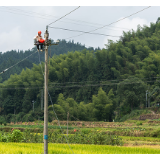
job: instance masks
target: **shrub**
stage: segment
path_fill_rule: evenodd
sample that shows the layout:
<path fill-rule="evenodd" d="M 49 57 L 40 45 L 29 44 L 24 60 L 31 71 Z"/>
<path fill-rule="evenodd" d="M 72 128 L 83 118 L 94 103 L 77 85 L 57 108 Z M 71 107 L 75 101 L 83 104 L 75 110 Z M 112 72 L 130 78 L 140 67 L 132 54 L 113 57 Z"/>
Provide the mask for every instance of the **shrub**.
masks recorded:
<path fill-rule="evenodd" d="M 7 136 L 5 135 L 3 135 L 1 139 L 1 142 L 7 142 Z"/>
<path fill-rule="evenodd" d="M 88 134 L 92 131 L 89 129 L 82 129 L 81 131 L 83 132 L 81 133 Z"/>
<path fill-rule="evenodd" d="M 142 122 L 137 122 L 136 124 L 137 126 L 142 125 Z"/>
<path fill-rule="evenodd" d="M 78 144 L 90 144 L 107 145 L 121 145 L 123 144 L 122 139 L 117 136 L 111 135 L 109 135 L 103 132 L 91 132 L 86 134 L 83 132 L 79 131 L 77 132 L 76 130 L 75 134 L 69 134 L 69 135 L 65 137 L 63 134 L 56 132 L 49 133 L 49 142 L 56 143 L 67 143 L 66 141 L 66 137 L 69 143 Z"/>
<path fill-rule="evenodd" d="M 21 142 L 23 137 L 22 132 L 20 130 L 14 129 L 16 130 L 13 130 L 11 137 L 11 141 L 14 142 Z"/>
<path fill-rule="evenodd" d="M 3 130 L 0 134 L 0 142 L 7 142 L 8 141 L 7 136 L 4 132 Z"/>
<path fill-rule="evenodd" d="M 26 129 L 23 133 L 23 137 L 22 141 L 25 142 L 31 142 L 31 130 L 30 129 Z"/>
<path fill-rule="evenodd" d="M 152 132 L 151 131 L 151 136 L 154 137 L 160 137 L 160 129 L 158 129 L 156 130 Z"/>

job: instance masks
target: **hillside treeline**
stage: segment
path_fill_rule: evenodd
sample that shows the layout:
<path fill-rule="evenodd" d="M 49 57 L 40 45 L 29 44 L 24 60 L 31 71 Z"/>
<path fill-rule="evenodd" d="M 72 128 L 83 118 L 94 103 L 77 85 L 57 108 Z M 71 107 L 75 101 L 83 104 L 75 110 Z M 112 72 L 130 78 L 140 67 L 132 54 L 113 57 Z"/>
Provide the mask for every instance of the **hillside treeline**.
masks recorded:
<path fill-rule="evenodd" d="M 15 64 L 21 60 L 25 58 L 38 50 L 37 49 L 35 46 L 30 50 L 23 51 L 21 50 L 15 51 L 17 50 L 8 51 L 2 54 L 0 51 L 0 72 L 9 67 Z M 50 47 L 49 50 L 49 57 L 51 57 L 54 55 L 58 55 L 66 53 L 69 51 L 80 51 L 85 49 L 87 48 L 83 45 L 79 43 L 75 43 L 74 41 L 70 41 L 60 40 L 58 47 L 57 45 L 55 45 Z M 34 54 L 25 60 L 9 70 L 4 74 L 1 75 L 0 82 L 4 82 L 6 80 L 10 77 L 10 75 L 15 73 L 20 74 L 22 70 L 23 69 L 27 68 L 31 69 L 33 67 L 33 63 L 35 64 L 39 64 L 39 61 L 37 53 Z M 40 54 L 41 60 L 45 61 L 44 60 L 44 54 Z M 95 50 L 93 49 L 95 48 L 90 47 L 89 50 Z M 99 48 L 94 49 L 97 50 L 99 49 Z M 51 42 L 54 43 L 54 41 Z M 34 46 L 34 44 L 32 45 Z"/>
<path fill-rule="evenodd" d="M 75 119 L 90 121 L 113 121 L 113 118 L 117 120 L 124 115 L 129 113 L 133 110 L 138 108 L 142 109 L 146 107 L 146 91 L 148 92 L 147 97 L 150 101 L 147 106 L 155 107 L 157 103 L 159 103 L 160 56 L 160 23 L 151 23 L 150 26 L 138 26 L 136 31 L 123 32 L 123 34 L 119 41 L 115 42 L 109 40 L 106 45 L 106 49 L 98 50 L 94 51 L 85 49 L 81 51 L 69 52 L 66 54 L 55 55 L 50 58 L 49 65 L 49 85 L 48 89 L 53 103 L 53 107 L 49 98 L 49 121 L 56 119 L 55 111 L 60 120 L 66 120 L 68 111 L 70 116 L 70 120 L 76 120 Z M 41 107 L 43 87 L 44 81 L 42 72 L 43 69 L 44 72 L 44 63 L 42 63 L 42 70 L 40 65 L 41 64 L 33 64 L 32 68 L 23 70 L 19 75 L 15 74 L 10 76 L 8 80 L 1 84 L 0 107 L 2 117 L 8 121 L 32 121 L 38 119 L 43 120 L 43 111 Z M 32 102 L 33 100 L 37 102 L 34 103 L 34 112 Z"/>

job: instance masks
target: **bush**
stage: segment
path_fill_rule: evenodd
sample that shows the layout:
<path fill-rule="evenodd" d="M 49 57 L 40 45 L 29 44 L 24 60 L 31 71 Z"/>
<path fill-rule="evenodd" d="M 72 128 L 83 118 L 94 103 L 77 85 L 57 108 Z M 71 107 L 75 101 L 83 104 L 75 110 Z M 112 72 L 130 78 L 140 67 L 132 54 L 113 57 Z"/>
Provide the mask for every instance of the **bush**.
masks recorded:
<path fill-rule="evenodd" d="M 151 132 L 151 136 L 154 137 L 160 137 L 160 129 L 156 129 L 158 130 Z"/>
<path fill-rule="evenodd" d="M 33 143 L 42 143 L 43 141 L 43 134 L 41 133 L 31 133 L 31 130 L 30 129 L 26 129 L 23 133 L 23 137 L 22 142 Z"/>
<path fill-rule="evenodd" d="M 137 126 L 142 125 L 142 122 L 137 122 L 136 124 Z"/>
<path fill-rule="evenodd" d="M 3 130 L 0 134 L 0 142 L 7 142 L 8 140 L 8 138 L 4 131 Z"/>
<path fill-rule="evenodd" d="M 50 132 L 49 135 L 49 142 L 54 143 L 67 143 L 66 140 L 66 139 L 67 138 L 67 139 L 69 143 L 78 144 L 90 144 L 107 145 L 121 145 L 123 144 L 122 139 L 117 136 L 105 134 L 104 132 L 92 132 L 84 134 L 84 132 L 79 131 L 77 132 L 76 130 L 75 134 L 69 134 L 68 137 L 66 135 L 66 138 L 65 139 L 65 137 L 62 133 L 54 132 Z"/>
<path fill-rule="evenodd" d="M 28 129 L 24 131 L 24 132 L 23 134 L 20 130 L 14 129 L 12 133 L 5 133 L 3 130 L 0 134 L 0 142 L 22 142 L 37 143 L 42 143 L 43 141 L 43 134 L 37 133 L 31 133 L 31 130 Z"/>
<path fill-rule="evenodd" d="M 88 134 L 92 131 L 89 129 L 82 129 L 81 132 L 85 134 Z"/>
<path fill-rule="evenodd" d="M 11 137 L 11 141 L 14 142 L 21 142 L 23 137 L 22 132 L 20 130 L 14 129 L 16 130 L 13 130 Z"/>
<path fill-rule="evenodd" d="M 127 114 L 120 118 L 117 118 L 116 121 L 123 122 L 129 119 L 134 119 L 132 118 L 137 119 L 138 119 L 141 114 L 145 114 L 149 112 L 148 110 L 133 110 L 131 113 Z"/>
<path fill-rule="evenodd" d="M 7 142 L 7 136 L 4 135 L 3 137 L 2 135 L 1 142 Z"/>
<path fill-rule="evenodd" d="M 108 145 L 121 145 L 123 144 L 122 139 L 117 136 L 113 135 L 106 134 L 105 132 L 100 132 L 94 131 L 88 132 L 87 130 L 79 131 L 81 130 L 77 130 L 73 133 L 75 134 L 69 134 L 68 137 L 63 134 L 62 133 L 60 129 L 58 130 L 52 131 L 50 130 L 48 134 L 49 139 L 48 140 L 49 143 L 67 143 L 66 139 L 66 137 L 69 143 L 78 144 L 89 144 Z M 13 129 L 11 132 L 13 133 L 5 133 L 3 130 L 0 134 L 0 142 L 17 142 L 36 143 L 42 143 L 43 141 L 43 134 L 41 133 L 32 133 L 30 129 L 26 129 L 23 133 L 19 130 L 17 129 Z"/>

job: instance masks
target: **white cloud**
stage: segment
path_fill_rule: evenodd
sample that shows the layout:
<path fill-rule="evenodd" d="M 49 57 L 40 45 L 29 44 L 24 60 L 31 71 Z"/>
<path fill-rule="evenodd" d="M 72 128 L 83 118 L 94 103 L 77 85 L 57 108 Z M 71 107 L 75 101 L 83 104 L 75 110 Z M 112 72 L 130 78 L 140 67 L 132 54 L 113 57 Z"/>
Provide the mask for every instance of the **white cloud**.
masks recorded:
<path fill-rule="evenodd" d="M 32 14 L 33 15 L 36 22 L 34 22 L 40 24 L 38 25 L 46 24 L 47 20 L 49 24 L 49 22 L 54 20 L 57 19 L 56 14 L 55 8 L 51 7 L 32 7 L 32 11 L 36 13 Z M 42 18 L 37 18 L 40 17 Z"/>
<path fill-rule="evenodd" d="M 14 28 L 8 32 L 4 32 L 0 33 L 1 40 L 0 47 L 0 52 L 6 52 L 4 51 L 14 50 L 18 48 L 20 48 L 21 41 L 22 37 L 22 34 L 20 32 L 20 27 L 16 27 Z"/>
<path fill-rule="evenodd" d="M 115 27 L 125 28 L 127 28 L 126 29 L 122 29 L 116 28 L 111 28 L 115 30 L 114 31 L 110 30 L 107 31 L 107 34 L 117 36 L 122 36 L 123 31 L 127 32 L 128 31 L 130 30 L 125 30 L 128 29 L 132 30 L 130 29 L 132 29 L 136 31 L 137 30 L 137 26 L 140 25 L 142 28 L 144 24 L 145 25 L 149 26 L 150 24 L 151 23 L 147 22 L 147 20 L 139 18 L 140 17 L 135 17 L 137 18 L 133 18 L 131 19 L 127 18 L 121 21 L 120 21 L 114 25 L 111 25 Z M 109 37 L 108 39 L 108 37 L 104 39 L 104 44 L 107 44 L 109 38 L 110 39 L 114 41 L 119 40 L 119 37 Z M 124 17 L 120 18 L 121 19 Z M 116 30 L 118 31 L 115 31 Z"/>
<path fill-rule="evenodd" d="M 42 35 L 44 38 L 44 34 L 46 27 L 46 25 L 52 22 L 58 18 L 55 17 L 61 17 L 68 13 L 72 10 L 76 8 L 77 6 L 68 7 L 64 6 L 63 7 L 55 6 L 33 6 L 33 5 L 29 7 L 25 6 L 21 7 L 9 7 L 15 9 L 19 9 L 24 10 L 24 12 L 19 12 L 16 14 L 11 13 L 5 8 L 6 12 L 2 12 L 1 8 L 0 13 L 1 11 L 0 18 L 5 20 L 3 22 L 0 26 L 0 33 L 1 39 L 0 48 L 0 52 L 8 51 L 14 49 L 26 50 L 30 49 L 34 46 L 33 42 L 33 38 L 37 33 L 40 29 L 42 31 Z M 75 30 L 90 31 L 101 26 L 98 25 L 90 24 L 96 27 L 92 27 L 86 26 L 85 27 L 86 23 L 82 22 L 78 26 L 73 23 L 79 23 L 78 21 L 84 21 L 96 23 L 105 25 L 117 20 L 121 17 L 129 15 L 136 12 L 145 7 L 89 7 L 85 6 L 85 7 L 81 6 L 79 9 L 63 18 L 62 21 L 58 21 L 50 26 L 72 29 Z M 159 7 L 151 7 L 151 8 L 135 16 L 133 16 L 138 18 L 129 18 L 114 24 L 112 26 L 132 29 L 136 29 L 139 23 L 142 27 L 144 23 L 145 24 L 150 24 L 147 22 L 154 22 L 159 16 Z M 99 36 L 100 35 L 84 34 L 84 35 L 71 38 L 70 39 L 74 39 L 74 42 L 78 42 L 95 47 L 105 47 L 104 44 L 106 44 L 108 38 L 115 41 L 119 39 L 119 38 Z M 74 36 L 81 34 L 79 33 L 60 30 L 57 30 L 49 28 L 49 37 L 55 40 L 68 38 Z M 122 35 L 122 29 L 121 29 L 111 27 L 100 30 L 95 31 L 95 33 L 99 33 L 120 36 Z M 37 17 L 38 14 L 47 15 L 53 15 L 53 17 L 47 17 L 49 20 L 38 18 Z M 25 11 L 30 12 L 35 12 L 40 14 L 31 13 L 27 16 L 23 15 L 24 14 L 28 15 Z M 77 20 L 78 22 L 71 21 L 65 18 Z M 63 23 L 67 21 L 69 23 Z M 114 30 L 108 30 L 112 28 Z M 40 3 L 36 3 L 37 5 Z"/>

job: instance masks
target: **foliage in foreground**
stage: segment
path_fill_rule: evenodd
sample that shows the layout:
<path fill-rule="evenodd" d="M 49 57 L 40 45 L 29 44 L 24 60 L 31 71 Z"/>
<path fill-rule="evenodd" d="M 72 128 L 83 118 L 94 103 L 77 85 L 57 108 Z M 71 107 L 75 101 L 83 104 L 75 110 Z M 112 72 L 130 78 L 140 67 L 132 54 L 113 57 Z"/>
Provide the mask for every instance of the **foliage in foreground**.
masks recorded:
<path fill-rule="evenodd" d="M 91 132 L 87 134 L 84 133 L 79 131 L 74 131 L 77 133 L 66 136 L 63 134 L 61 134 L 61 130 L 57 130 L 59 131 L 49 132 L 49 137 L 48 142 L 51 143 L 67 143 L 67 140 L 69 143 L 78 144 L 89 144 L 108 145 L 123 145 L 122 139 L 117 136 L 111 135 L 106 134 L 102 132 L 103 133 L 97 132 Z M 26 130 L 23 132 L 20 131 L 15 129 L 12 133 L 3 133 L 5 132 L 0 133 L 0 142 L 17 142 L 36 143 L 42 143 L 43 141 L 43 134 L 37 133 L 31 133 L 30 130 Z"/>

